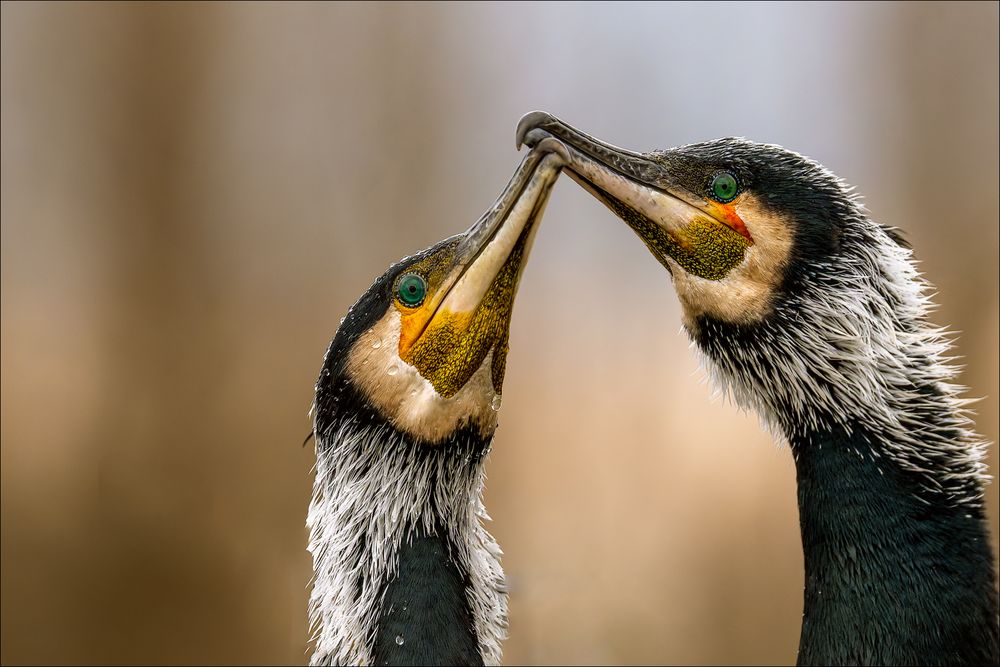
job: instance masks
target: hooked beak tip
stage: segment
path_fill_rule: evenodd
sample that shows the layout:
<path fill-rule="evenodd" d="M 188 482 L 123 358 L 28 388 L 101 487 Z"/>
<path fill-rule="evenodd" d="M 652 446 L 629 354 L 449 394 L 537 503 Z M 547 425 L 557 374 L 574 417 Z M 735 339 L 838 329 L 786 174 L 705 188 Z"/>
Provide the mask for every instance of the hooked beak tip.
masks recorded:
<path fill-rule="evenodd" d="M 548 122 L 554 120 L 553 116 L 547 112 L 535 110 L 525 114 L 518 122 L 515 135 L 516 149 L 520 150 L 522 146 L 527 143 L 529 147 L 542 138 L 539 134 L 532 131 Z"/>

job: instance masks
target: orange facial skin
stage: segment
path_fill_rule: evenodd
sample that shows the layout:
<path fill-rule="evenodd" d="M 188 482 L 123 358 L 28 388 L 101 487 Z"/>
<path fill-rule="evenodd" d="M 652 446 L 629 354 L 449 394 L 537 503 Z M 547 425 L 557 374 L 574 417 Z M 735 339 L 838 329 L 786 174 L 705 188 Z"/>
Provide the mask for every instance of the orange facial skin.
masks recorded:
<path fill-rule="evenodd" d="M 708 201 L 706 207 L 711 215 L 740 234 L 752 243 L 753 240 L 745 224 L 736 211 L 733 203 L 725 204 L 713 201 Z"/>

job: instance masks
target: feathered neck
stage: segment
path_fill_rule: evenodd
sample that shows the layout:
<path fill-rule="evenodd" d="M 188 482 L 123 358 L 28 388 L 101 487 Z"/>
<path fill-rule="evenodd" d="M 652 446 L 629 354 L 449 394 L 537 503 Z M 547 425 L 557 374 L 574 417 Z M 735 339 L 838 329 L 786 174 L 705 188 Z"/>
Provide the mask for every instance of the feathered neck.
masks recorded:
<path fill-rule="evenodd" d="M 498 546 L 480 522 L 489 518 L 482 504 L 485 457 L 490 444 L 470 431 L 435 446 L 417 443 L 389 426 L 350 418 L 317 425 L 315 484 L 307 522 L 315 573 L 310 602 L 315 648 L 311 664 L 371 664 L 379 620 L 388 583 L 398 574 L 400 548 L 422 536 L 439 535 L 450 551 L 449 558 L 468 582 L 465 597 L 484 664 L 499 664 L 507 626 L 507 598 Z"/>
<path fill-rule="evenodd" d="M 909 252 L 882 228 L 859 214 L 846 223 L 836 257 L 802 271 L 789 282 L 770 316 L 756 325 L 735 326 L 702 319 L 690 332 L 704 354 L 712 376 L 742 407 L 755 409 L 769 427 L 788 441 L 795 457 L 806 580 L 799 664 L 995 664 L 998 656 L 996 583 L 983 501 L 985 444 L 973 431 L 946 355 L 950 345 L 943 332 L 928 325 L 927 285 L 916 272 Z"/>
<path fill-rule="evenodd" d="M 956 373 L 947 355 L 950 345 L 944 330 L 932 327 L 926 319 L 932 308 L 927 292 L 929 286 L 916 271 L 910 250 L 856 208 L 855 214 L 845 222 L 837 252 L 826 261 L 812 262 L 788 279 L 770 315 L 758 324 L 734 325 L 703 318 L 689 332 L 708 361 L 706 365 L 717 385 L 743 407 L 756 410 L 766 424 L 796 447 L 808 446 L 809 434 L 837 429 L 875 439 L 869 453 L 879 466 L 896 466 L 918 480 L 919 496 L 928 503 L 981 505 L 985 481 L 985 443 L 974 433 L 959 386 L 953 384 Z"/>

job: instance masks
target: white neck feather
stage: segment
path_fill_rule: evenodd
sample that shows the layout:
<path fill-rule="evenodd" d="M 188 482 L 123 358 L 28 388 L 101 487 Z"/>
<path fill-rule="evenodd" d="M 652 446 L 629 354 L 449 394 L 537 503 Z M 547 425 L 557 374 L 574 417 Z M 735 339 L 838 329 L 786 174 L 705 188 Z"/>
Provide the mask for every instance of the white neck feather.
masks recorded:
<path fill-rule="evenodd" d="M 756 410 L 768 427 L 788 439 L 808 440 L 809 434 L 833 427 L 849 430 L 860 428 L 880 440 L 872 450 L 886 455 L 876 463 L 896 465 L 919 476 L 922 485 L 937 501 L 980 503 L 986 478 L 984 461 L 986 444 L 975 434 L 961 387 L 953 383 L 957 372 L 947 355 L 951 344 L 944 329 L 934 328 L 926 320 L 933 307 L 927 293 L 929 286 L 916 270 L 910 250 L 897 244 L 884 229 L 860 214 L 845 226 L 839 253 L 830 263 L 816 266 L 795 293 L 779 298 L 772 313 L 737 343 L 723 339 L 732 331 L 713 330 L 711 321 L 689 331 L 699 344 L 709 373 L 722 394 L 730 394 L 740 407 Z"/>
<path fill-rule="evenodd" d="M 371 664 L 373 644 L 381 609 L 384 584 L 396 574 L 401 544 L 418 532 L 429 534 L 446 525 L 455 563 L 469 577 L 468 602 L 484 664 L 499 664 L 507 626 L 507 594 L 500 562 L 501 549 L 481 523 L 489 518 L 481 502 L 485 457 L 467 457 L 448 450 L 460 445 L 448 442 L 434 447 L 415 443 L 387 427 L 361 427 L 343 423 L 327 434 L 317 435 L 317 459 L 313 498 L 307 520 L 315 573 L 310 602 L 310 617 L 314 630 L 315 650 L 310 664 Z"/>

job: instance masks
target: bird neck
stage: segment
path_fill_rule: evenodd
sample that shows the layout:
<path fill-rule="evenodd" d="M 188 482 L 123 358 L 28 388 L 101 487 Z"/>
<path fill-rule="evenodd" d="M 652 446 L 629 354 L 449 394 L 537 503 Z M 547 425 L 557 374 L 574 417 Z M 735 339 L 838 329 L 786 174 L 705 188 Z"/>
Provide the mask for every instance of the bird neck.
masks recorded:
<path fill-rule="evenodd" d="M 876 435 L 857 429 L 820 429 L 790 439 L 796 462 L 801 531 L 805 564 L 805 593 L 799 664 L 997 664 L 997 593 L 993 560 L 982 502 L 966 500 L 956 503 L 930 502 L 920 494 L 923 480 L 893 464 L 878 449 L 885 446 Z"/>
<path fill-rule="evenodd" d="M 349 393 L 339 394 L 334 418 L 318 410 L 316 428 L 317 457 L 314 490 L 308 520 L 315 573 L 309 613 L 315 630 L 312 664 L 498 664 L 506 627 L 507 600 L 497 544 L 483 527 L 480 518 L 486 516 L 481 500 L 486 455 L 490 443 L 470 428 L 433 447 L 415 441 L 378 418 L 371 408 Z"/>
<path fill-rule="evenodd" d="M 928 284 L 917 274 L 910 252 L 857 209 L 844 220 L 835 254 L 794 264 L 770 313 L 762 321 L 738 324 L 702 317 L 688 327 L 715 378 L 742 406 L 754 410 L 790 443 L 796 459 L 800 516 L 806 571 L 805 607 L 799 660 L 801 664 L 997 663 L 997 589 L 983 508 L 985 444 L 974 431 L 948 358 L 950 341 L 928 323 Z"/>

